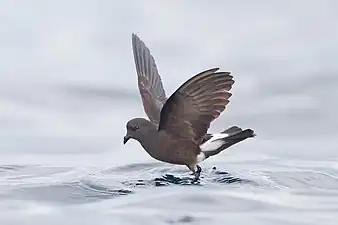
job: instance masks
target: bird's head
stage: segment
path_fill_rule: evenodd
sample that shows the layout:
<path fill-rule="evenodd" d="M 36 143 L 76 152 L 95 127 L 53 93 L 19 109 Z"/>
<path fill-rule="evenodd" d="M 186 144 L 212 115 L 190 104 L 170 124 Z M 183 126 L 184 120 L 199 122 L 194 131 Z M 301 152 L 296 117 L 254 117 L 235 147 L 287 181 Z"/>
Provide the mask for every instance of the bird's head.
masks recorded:
<path fill-rule="evenodd" d="M 129 120 L 126 125 L 126 128 L 127 132 L 125 136 L 124 137 L 123 143 L 126 144 L 129 139 L 134 139 L 140 141 L 142 137 L 143 136 L 149 132 L 151 128 L 152 130 L 156 126 L 149 121 L 143 118 L 135 118 L 130 120 Z"/>

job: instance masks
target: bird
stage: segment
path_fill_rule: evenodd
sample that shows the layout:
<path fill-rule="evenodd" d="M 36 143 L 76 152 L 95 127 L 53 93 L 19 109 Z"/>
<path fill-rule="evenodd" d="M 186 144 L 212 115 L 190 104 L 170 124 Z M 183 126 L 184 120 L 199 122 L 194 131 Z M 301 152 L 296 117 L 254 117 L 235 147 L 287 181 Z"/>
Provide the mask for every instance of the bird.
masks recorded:
<path fill-rule="evenodd" d="M 139 117 L 131 119 L 126 123 L 126 133 L 123 140 L 124 145 L 131 139 L 138 141 L 147 153 L 153 158 L 159 161 L 172 164 L 187 166 L 194 176 L 194 180 L 198 180 L 203 169 L 198 165 L 203 161 L 212 156 L 216 155 L 229 147 L 246 139 L 257 136 L 252 129 L 243 129 L 237 126 L 232 126 L 219 133 L 211 134 L 207 132 L 211 124 L 226 108 L 232 95 L 230 91 L 235 81 L 229 72 L 219 71 L 219 68 L 211 68 L 203 71 L 193 76 L 185 82 L 171 95 L 167 98 L 154 58 L 145 44 L 136 34 L 132 33 L 132 47 L 138 82 L 138 86 L 142 101 L 144 110 L 148 119 Z"/>

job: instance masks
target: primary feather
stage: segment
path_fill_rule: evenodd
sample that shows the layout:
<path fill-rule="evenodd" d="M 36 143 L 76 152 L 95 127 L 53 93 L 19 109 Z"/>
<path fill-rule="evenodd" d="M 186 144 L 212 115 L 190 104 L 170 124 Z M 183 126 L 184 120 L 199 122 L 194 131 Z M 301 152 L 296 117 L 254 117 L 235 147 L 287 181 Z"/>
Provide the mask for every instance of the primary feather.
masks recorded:
<path fill-rule="evenodd" d="M 149 50 L 142 40 L 134 34 L 132 34 L 132 44 L 135 64 L 138 77 L 138 83 L 139 89 L 143 104 L 144 109 L 148 117 L 153 124 L 158 124 L 160 119 L 160 112 L 163 105 L 167 100 L 161 79 L 157 69 L 155 61 Z"/>
<path fill-rule="evenodd" d="M 231 95 L 229 91 L 234 83 L 233 77 L 231 76 L 229 72 L 217 72 L 218 68 L 214 68 L 202 72 L 191 78 L 179 87 L 169 98 L 162 108 L 160 116 L 159 130 L 164 130 L 167 132 L 184 139 L 190 139 L 197 144 L 200 144 L 210 125 L 210 123 L 222 113 L 229 102 Z"/>

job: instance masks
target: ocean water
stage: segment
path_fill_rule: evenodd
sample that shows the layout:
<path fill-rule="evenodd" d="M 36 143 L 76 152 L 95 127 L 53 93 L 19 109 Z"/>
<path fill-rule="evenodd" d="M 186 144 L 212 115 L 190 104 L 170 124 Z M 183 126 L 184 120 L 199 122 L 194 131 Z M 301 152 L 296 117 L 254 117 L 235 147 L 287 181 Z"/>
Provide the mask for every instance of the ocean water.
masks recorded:
<path fill-rule="evenodd" d="M 263 1 L 235 3 L 231 1 L 209 3 L 172 1 L 168 2 L 148 1 L 64 1 L 51 2 L 34 0 L 30 1 L 5 1 L 1 3 L 0 68 L 0 224 L 12 225 L 73 224 L 235 224 L 298 224 L 338 224 L 338 103 L 338 88 L 337 5 L 336 1 L 286 1 L 278 3 Z M 184 166 L 175 166 L 159 162 L 151 158 L 135 140 L 122 145 L 126 121 L 134 117 L 145 117 L 138 92 L 136 76 L 131 48 L 131 32 L 136 32 L 152 51 L 158 66 L 167 95 L 171 94 L 180 84 L 202 70 L 213 67 L 231 71 L 236 82 L 232 90 L 233 95 L 226 111 L 211 125 L 210 132 L 216 132 L 233 125 L 254 129 L 257 137 L 242 142 L 216 156 L 201 163 L 202 173 L 199 183 L 191 183 L 192 176 Z"/>

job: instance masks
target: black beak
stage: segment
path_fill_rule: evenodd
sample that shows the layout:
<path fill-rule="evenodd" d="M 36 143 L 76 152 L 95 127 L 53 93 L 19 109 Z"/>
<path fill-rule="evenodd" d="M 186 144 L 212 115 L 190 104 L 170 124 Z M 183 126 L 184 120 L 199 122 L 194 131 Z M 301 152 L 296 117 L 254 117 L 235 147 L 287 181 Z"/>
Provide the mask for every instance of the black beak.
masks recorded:
<path fill-rule="evenodd" d="M 127 142 L 131 137 L 127 134 L 128 135 L 124 136 L 123 144 L 126 144 Z"/>

